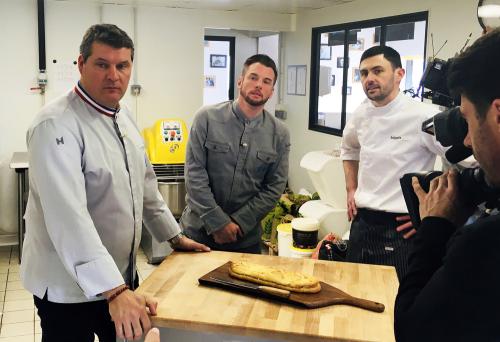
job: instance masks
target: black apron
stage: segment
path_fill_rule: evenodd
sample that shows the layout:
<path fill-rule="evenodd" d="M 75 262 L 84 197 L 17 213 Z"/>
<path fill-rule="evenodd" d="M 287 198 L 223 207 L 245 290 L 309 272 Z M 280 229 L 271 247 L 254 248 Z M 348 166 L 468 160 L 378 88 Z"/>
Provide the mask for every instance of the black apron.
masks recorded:
<path fill-rule="evenodd" d="M 395 228 L 405 222 L 396 221 L 396 217 L 406 215 L 401 213 L 391 213 L 360 208 L 357 215 L 353 221 L 350 229 L 349 244 L 346 261 L 351 262 L 395 266 L 399 281 L 404 276 L 407 270 L 410 241 L 402 237 L 406 232 L 397 232 Z"/>

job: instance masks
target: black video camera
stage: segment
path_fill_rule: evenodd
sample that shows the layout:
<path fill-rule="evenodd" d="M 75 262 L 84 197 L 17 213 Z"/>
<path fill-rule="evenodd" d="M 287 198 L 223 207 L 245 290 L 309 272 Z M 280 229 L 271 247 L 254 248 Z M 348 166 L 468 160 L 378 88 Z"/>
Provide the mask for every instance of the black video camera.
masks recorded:
<path fill-rule="evenodd" d="M 432 90 L 422 95 L 431 99 L 433 103 L 451 108 L 435 115 L 422 123 L 422 131 L 435 136 L 437 141 L 446 147 L 450 146 L 445 155 L 447 160 L 452 163 L 456 163 L 472 155 L 473 150 L 465 146 L 463 142 L 468 132 L 468 126 L 459 109 L 460 100 L 451 96 L 447 86 L 447 72 L 452 60 L 445 61 L 438 59 L 434 59 L 427 65 L 419 86 Z M 492 208 L 497 207 L 500 196 L 500 189 L 494 189 L 488 185 L 483 172 L 480 168 L 468 168 L 459 172 L 458 183 L 461 193 L 466 195 L 465 199 L 469 205 L 476 205 L 486 202 L 486 206 Z M 419 201 L 412 187 L 412 176 L 417 177 L 422 188 L 427 192 L 432 179 L 443 173 L 439 171 L 428 171 L 405 174 L 400 180 L 400 184 L 413 226 L 417 228 L 420 224 Z"/>
<path fill-rule="evenodd" d="M 426 120 L 422 124 L 422 131 L 435 136 L 437 141 L 439 141 L 444 147 L 452 146 L 447 151 L 445 155 L 447 160 L 452 163 L 457 163 L 472 155 L 473 152 L 471 148 L 465 146 L 463 142 L 468 132 L 468 128 L 466 120 L 462 117 L 459 107 L 454 107 L 445 111 L 441 112 Z"/>
<path fill-rule="evenodd" d="M 458 186 L 462 194 L 464 194 L 463 199 L 467 206 L 476 206 L 485 202 L 485 207 L 491 209 L 499 206 L 500 194 L 500 189 L 495 189 L 489 185 L 485 177 L 483 170 L 479 168 L 466 168 L 459 172 L 458 177 Z M 428 192 L 431 180 L 443 174 L 441 171 L 430 171 L 428 172 L 418 172 L 405 174 L 400 180 L 401 187 L 411 220 L 414 228 L 418 228 L 421 222 L 419 211 L 419 201 L 413 189 L 412 182 L 412 177 L 416 177 L 424 191 Z"/>
<path fill-rule="evenodd" d="M 453 98 L 450 93 L 447 86 L 447 71 L 452 62 L 452 58 L 446 61 L 437 58 L 433 58 L 427 65 L 422 76 L 420 83 L 419 88 L 425 87 L 431 91 L 426 92 L 422 92 L 422 97 L 432 100 L 432 103 L 447 107 L 451 107 L 460 104 L 460 98 Z"/>

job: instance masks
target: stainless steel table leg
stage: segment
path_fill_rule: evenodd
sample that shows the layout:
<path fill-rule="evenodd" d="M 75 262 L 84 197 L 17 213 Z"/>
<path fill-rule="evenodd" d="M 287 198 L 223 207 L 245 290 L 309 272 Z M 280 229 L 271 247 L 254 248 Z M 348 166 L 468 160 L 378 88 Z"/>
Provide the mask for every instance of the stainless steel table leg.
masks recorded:
<path fill-rule="evenodd" d="M 23 234 L 24 225 L 23 216 L 23 209 L 24 187 L 24 172 L 16 170 L 18 177 L 18 250 L 19 264 L 21 261 L 22 254 Z"/>
<path fill-rule="evenodd" d="M 28 192 L 26 175 L 28 171 L 27 169 L 16 170 L 18 177 L 18 249 L 19 263 L 21 262 L 23 245 L 25 232 L 25 222 L 23 216 L 24 216 L 26 199 L 24 195 Z"/>

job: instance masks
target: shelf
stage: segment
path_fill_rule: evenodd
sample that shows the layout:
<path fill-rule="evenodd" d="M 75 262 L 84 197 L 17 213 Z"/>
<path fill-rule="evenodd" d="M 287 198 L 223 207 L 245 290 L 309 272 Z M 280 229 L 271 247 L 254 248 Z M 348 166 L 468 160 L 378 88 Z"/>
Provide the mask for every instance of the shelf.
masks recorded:
<path fill-rule="evenodd" d="M 18 239 L 17 234 L 0 234 L 0 246 L 5 246 L 18 245 Z"/>

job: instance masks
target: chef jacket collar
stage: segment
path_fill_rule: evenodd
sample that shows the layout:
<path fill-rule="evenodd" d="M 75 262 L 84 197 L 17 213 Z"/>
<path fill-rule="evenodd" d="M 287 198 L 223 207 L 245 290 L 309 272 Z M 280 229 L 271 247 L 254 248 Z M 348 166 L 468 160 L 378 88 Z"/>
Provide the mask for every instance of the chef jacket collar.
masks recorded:
<path fill-rule="evenodd" d="M 240 107 L 238 103 L 239 102 L 235 100 L 232 104 L 232 109 L 235 114 L 239 120 L 245 124 L 252 126 L 250 127 L 255 127 L 262 122 L 263 119 L 264 109 L 261 114 L 257 115 L 255 118 L 249 119 L 244 113 Z"/>
<path fill-rule="evenodd" d="M 402 92 L 399 92 L 397 96 L 390 102 L 384 106 L 376 107 L 371 100 L 367 99 L 368 101 L 369 107 L 377 113 L 384 114 L 391 110 L 399 101 L 400 103 L 400 99 L 405 96 Z"/>
<path fill-rule="evenodd" d="M 85 91 L 80 82 L 78 82 L 74 89 L 74 90 L 78 96 L 79 95 L 82 99 L 85 102 L 99 112 L 107 116 L 112 117 L 113 117 L 119 112 L 120 108 L 119 106 L 115 109 L 102 105 L 97 102 Z"/>

